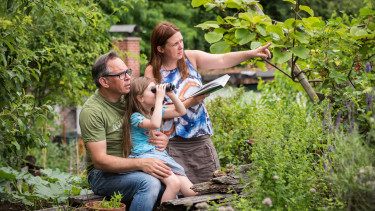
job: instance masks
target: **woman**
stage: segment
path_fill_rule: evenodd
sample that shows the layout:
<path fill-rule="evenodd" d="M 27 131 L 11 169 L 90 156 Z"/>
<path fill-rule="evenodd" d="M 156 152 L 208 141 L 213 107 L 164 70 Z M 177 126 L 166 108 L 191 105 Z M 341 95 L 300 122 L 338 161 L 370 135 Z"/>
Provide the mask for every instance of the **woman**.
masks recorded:
<path fill-rule="evenodd" d="M 202 85 L 201 77 L 196 69 L 203 69 L 207 70 L 211 69 L 228 68 L 232 67 L 251 58 L 260 57 L 266 59 L 271 57 L 270 52 L 267 48 L 271 45 L 271 43 L 254 50 L 225 53 L 226 54 L 211 54 L 198 50 L 188 50 L 184 51 L 183 38 L 178 28 L 172 24 L 167 22 L 162 22 L 153 29 L 151 37 L 151 57 L 145 72 L 146 77 L 153 78 L 159 83 L 172 83 L 176 87 L 175 91 L 180 100 L 183 101 L 187 111 L 186 115 L 167 121 L 163 124 L 162 131 L 169 136 L 170 140 L 167 149 L 168 153 L 179 163 L 183 166 L 189 179 L 195 184 L 211 180 L 214 170 L 220 170 L 219 160 L 215 149 L 210 138 L 213 133 L 211 123 L 206 109 L 202 100 L 209 95 L 186 99 Z M 165 103 L 170 104 L 170 98 Z"/>

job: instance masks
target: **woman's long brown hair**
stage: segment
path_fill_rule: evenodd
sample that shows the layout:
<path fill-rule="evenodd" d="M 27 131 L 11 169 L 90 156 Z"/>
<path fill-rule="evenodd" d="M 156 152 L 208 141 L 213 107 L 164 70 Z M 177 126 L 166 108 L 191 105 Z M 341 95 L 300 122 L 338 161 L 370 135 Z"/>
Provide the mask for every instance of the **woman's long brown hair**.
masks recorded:
<path fill-rule="evenodd" d="M 180 29 L 174 25 L 168 22 L 161 22 L 153 29 L 150 42 L 151 42 L 151 54 L 150 59 L 147 65 L 151 65 L 152 67 L 153 74 L 155 78 L 157 83 L 161 83 L 162 78 L 161 76 L 160 69 L 162 65 L 164 54 L 159 52 L 157 48 L 159 46 L 165 48 L 168 39 L 174 35 L 175 33 L 180 32 Z M 187 68 L 188 70 L 188 66 L 185 60 L 185 56 L 183 53 L 183 57 L 177 62 L 177 66 L 179 69 L 182 79 L 186 79 L 188 75 Z"/>
<path fill-rule="evenodd" d="M 143 107 L 139 101 L 138 102 L 137 96 L 142 96 L 144 92 L 147 88 L 151 82 L 155 82 L 151 79 L 146 77 L 140 77 L 132 79 L 131 84 L 130 92 L 125 97 L 127 105 L 123 119 L 122 129 L 123 135 L 123 155 L 127 158 L 130 154 L 131 150 L 133 146 L 131 135 L 131 128 L 130 119 L 131 115 L 135 112 L 138 112 L 147 117 L 150 115 Z"/>

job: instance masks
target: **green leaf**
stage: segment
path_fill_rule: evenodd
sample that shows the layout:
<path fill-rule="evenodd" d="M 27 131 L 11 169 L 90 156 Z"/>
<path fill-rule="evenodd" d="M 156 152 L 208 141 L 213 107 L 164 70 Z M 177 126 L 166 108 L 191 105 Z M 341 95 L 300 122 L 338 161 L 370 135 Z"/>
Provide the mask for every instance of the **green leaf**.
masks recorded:
<path fill-rule="evenodd" d="M 267 34 L 267 32 L 263 25 L 256 25 L 256 28 L 262 36 L 266 36 Z"/>
<path fill-rule="evenodd" d="M 212 43 L 218 42 L 218 41 L 222 39 L 223 35 L 224 34 L 219 34 L 215 32 L 209 32 L 204 35 L 206 41 L 211 44 Z"/>
<path fill-rule="evenodd" d="M 298 31 L 296 31 L 295 34 L 297 39 L 300 43 L 304 43 L 305 44 L 309 43 L 308 36 L 304 33 L 302 33 Z"/>
<path fill-rule="evenodd" d="M 243 45 L 253 40 L 256 36 L 256 34 L 251 32 L 250 31 L 246 29 L 240 28 L 235 31 L 235 37 L 239 42 L 240 45 Z"/>
<path fill-rule="evenodd" d="M 21 83 L 25 82 L 24 81 L 24 77 L 21 75 L 17 74 L 16 76 L 19 78 Z"/>
<path fill-rule="evenodd" d="M 315 23 L 319 23 L 322 22 L 320 16 L 319 18 L 317 17 L 310 17 L 306 18 L 303 18 L 302 21 L 305 22 L 309 23 L 311 25 Z"/>
<path fill-rule="evenodd" d="M 296 46 L 298 47 L 294 47 L 289 50 L 297 56 L 303 59 L 307 59 L 309 56 L 309 52 L 310 50 L 302 46 Z"/>
<path fill-rule="evenodd" d="M 4 39 L 3 41 L 9 48 L 13 53 L 15 50 L 14 48 L 8 40 Z"/>
<path fill-rule="evenodd" d="M 342 74 L 337 71 L 333 71 L 329 74 L 329 78 L 333 79 L 337 84 L 341 84 L 341 83 L 346 81 L 346 76 Z"/>
<path fill-rule="evenodd" d="M 263 43 L 257 42 L 252 42 L 250 46 L 250 49 L 255 49 L 263 45 L 261 44 Z"/>
<path fill-rule="evenodd" d="M 258 61 L 254 64 L 261 69 L 263 71 L 267 71 L 266 66 L 267 65 L 263 62 Z"/>
<path fill-rule="evenodd" d="M 9 179 L 15 179 L 16 177 L 16 171 L 13 169 L 9 167 L 1 167 L 0 170 L 0 178 Z"/>
<path fill-rule="evenodd" d="M 206 29 L 214 28 L 218 28 L 220 27 L 218 22 L 216 21 L 207 21 L 201 24 L 196 25 L 195 27 L 198 27 L 205 30 Z"/>
<path fill-rule="evenodd" d="M 221 41 L 216 43 L 212 45 L 211 45 L 210 49 L 211 53 L 217 54 L 221 53 L 225 53 L 230 52 L 231 46 L 227 43 L 225 41 Z"/>
<path fill-rule="evenodd" d="M 81 189 L 74 186 L 72 188 L 73 195 L 79 195 L 81 191 Z"/>
<path fill-rule="evenodd" d="M 280 48 L 276 47 L 275 47 L 273 51 L 273 55 L 276 63 L 280 64 L 284 63 L 290 59 L 292 58 L 292 53 L 290 52 L 281 52 Z"/>
<path fill-rule="evenodd" d="M 293 0 L 284 0 L 282 1 L 293 3 L 291 4 L 295 4 L 297 3 Z"/>
<path fill-rule="evenodd" d="M 207 2 L 209 1 L 205 0 L 192 0 L 191 5 L 194 7 L 198 7 L 206 3 Z"/>
<path fill-rule="evenodd" d="M 283 24 L 286 29 L 293 29 L 294 28 L 296 24 L 296 20 L 291 18 L 289 19 L 288 19 L 283 23 L 285 24 Z"/>
<path fill-rule="evenodd" d="M 206 11 L 209 11 L 217 7 L 216 6 L 216 5 L 211 3 L 207 3 L 203 6 L 206 8 Z"/>
<path fill-rule="evenodd" d="M 240 9 L 241 7 L 241 5 L 242 1 L 240 0 L 229 0 L 231 1 L 227 1 L 227 7 L 229 8 Z"/>
<path fill-rule="evenodd" d="M 253 15 L 248 12 L 244 13 L 240 13 L 239 15 L 239 18 L 246 20 L 250 23 L 251 23 L 255 22 L 253 20 Z"/>
<path fill-rule="evenodd" d="M 368 25 L 368 29 L 372 31 L 375 31 L 375 23 L 374 22 L 370 22 Z"/>
<path fill-rule="evenodd" d="M 361 8 L 360 11 L 360 16 L 366 16 L 370 15 L 374 13 L 374 11 L 369 8 Z"/>
<path fill-rule="evenodd" d="M 19 126 L 21 131 L 24 131 L 26 127 L 25 126 L 25 125 L 20 118 L 19 120 L 18 118 L 18 126 Z"/>
<path fill-rule="evenodd" d="M 360 28 L 356 26 L 354 28 L 353 26 L 350 30 L 350 34 L 354 36 L 359 36 L 366 35 L 368 34 L 366 30 L 362 28 Z"/>
<path fill-rule="evenodd" d="M 67 189 L 59 183 L 50 183 L 46 185 L 36 185 L 35 188 L 35 194 L 46 200 L 50 198 L 54 199 L 67 195 L 65 191 Z"/>
<path fill-rule="evenodd" d="M 7 61 L 5 57 L 5 54 L 2 54 L 3 63 L 5 68 L 7 67 Z"/>
<path fill-rule="evenodd" d="M 282 27 L 279 25 L 268 25 L 266 29 L 268 32 L 276 33 L 277 34 L 281 37 L 284 37 L 284 32 L 283 34 Z"/>
<path fill-rule="evenodd" d="M 20 146 L 18 142 L 14 141 L 12 141 L 12 145 L 14 145 L 18 151 L 19 149 L 20 151 Z M 19 120 L 19 119 L 18 118 L 18 120 Z"/>
<path fill-rule="evenodd" d="M 299 9 L 300 9 L 306 12 L 311 16 L 314 16 L 314 12 L 313 11 L 310 7 L 301 5 L 300 4 Z"/>
<path fill-rule="evenodd" d="M 221 16 L 217 16 L 217 22 L 220 24 L 224 24 L 225 23 L 223 18 Z"/>

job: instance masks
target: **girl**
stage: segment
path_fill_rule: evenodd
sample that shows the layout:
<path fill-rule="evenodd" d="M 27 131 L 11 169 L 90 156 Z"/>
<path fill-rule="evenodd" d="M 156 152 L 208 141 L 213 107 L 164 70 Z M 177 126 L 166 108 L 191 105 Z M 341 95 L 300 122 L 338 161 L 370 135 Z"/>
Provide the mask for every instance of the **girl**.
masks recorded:
<path fill-rule="evenodd" d="M 157 85 L 149 78 L 144 77 L 134 78 L 131 84 L 130 92 L 127 96 L 127 102 L 128 106 L 125 113 L 123 125 L 124 145 L 124 152 L 131 152 L 128 158 L 156 158 L 165 162 L 172 171 L 172 175 L 160 180 L 166 185 L 166 189 L 162 197 L 161 202 L 174 199 L 180 190 L 184 196 L 193 196 L 198 194 L 189 188 L 193 185 L 191 182 L 186 176 L 184 168 L 177 163 L 168 155 L 166 151 L 157 151 L 156 147 L 147 142 L 152 133 L 153 130 L 159 130 L 162 122 L 162 118 L 173 118 L 186 114 L 186 110 L 183 104 L 177 97 L 173 91 L 166 92 L 166 84 Z M 166 94 L 175 105 L 173 108 L 163 107 L 163 101 Z M 151 89 L 156 86 L 156 93 L 152 93 Z"/>

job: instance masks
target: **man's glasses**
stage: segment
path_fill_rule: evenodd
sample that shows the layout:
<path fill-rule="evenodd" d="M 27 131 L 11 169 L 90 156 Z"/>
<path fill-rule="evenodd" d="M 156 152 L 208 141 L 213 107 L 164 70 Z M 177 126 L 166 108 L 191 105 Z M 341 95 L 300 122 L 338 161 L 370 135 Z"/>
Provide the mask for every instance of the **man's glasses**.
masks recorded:
<path fill-rule="evenodd" d="M 126 74 L 129 76 L 133 75 L 132 74 L 132 69 L 128 68 L 130 69 L 128 69 L 125 71 L 121 72 L 117 74 L 112 75 L 106 74 L 108 75 L 104 75 L 101 77 L 111 77 L 118 76 L 120 80 L 124 80 L 126 76 Z"/>

